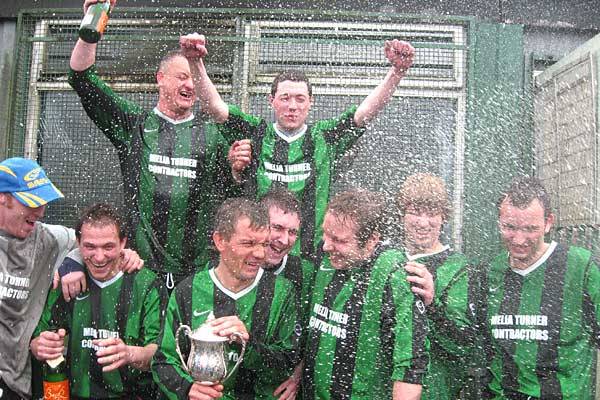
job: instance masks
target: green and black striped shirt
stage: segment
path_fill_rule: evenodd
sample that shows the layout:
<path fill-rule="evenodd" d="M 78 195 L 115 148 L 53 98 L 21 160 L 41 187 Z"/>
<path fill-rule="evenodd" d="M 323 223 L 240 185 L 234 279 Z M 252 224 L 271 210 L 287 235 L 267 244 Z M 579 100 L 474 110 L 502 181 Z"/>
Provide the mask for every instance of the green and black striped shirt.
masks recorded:
<path fill-rule="evenodd" d="M 51 291 L 34 336 L 38 337 L 41 332 L 51 329 L 63 328 L 68 331 L 69 336 L 67 361 L 70 373 L 70 389 L 73 396 L 98 399 L 113 398 L 137 394 L 142 396 L 146 393 L 151 393 L 151 374 L 127 366 L 111 372 L 103 372 L 96 355 L 97 347 L 91 342 L 96 339 L 121 338 L 126 345 L 143 347 L 157 342 L 161 328 L 162 310 L 166 304 L 166 292 L 152 271 L 143 269 L 138 272 L 131 274 L 120 273 L 109 281 L 98 282 L 88 278 L 89 291 L 80 294 L 69 303 L 65 302 L 60 288 Z"/>
<path fill-rule="evenodd" d="M 459 253 L 454 253 L 446 246 L 442 251 L 434 253 L 410 255 L 403 253 L 404 258 L 402 262 L 413 261 L 424 264 L 432 275 L 434 281 L 435 293 L 433 305 L 428 308 L 429 338 L 431 345 L 429 369 L 423 380 L 423 391 L 422 398 L 430 400 L 448 400 L 458 398 L 460 390 L 466 383 L 468 361 L 475 350 L 476 323 L 475 312 L 478 286 L 474 284 L 475 276 L 475 268 L 469 265 L 465 256 Z"/>
<path fill-rule="evenodd" d="M 493 352 L 491 367 L 492 377 L 490 388 L 497 399 L 514 397 L 514 393 L 546 399 L 593 400 L 595 391 L 596 350 L 600 339 L 600 269 L 588 250 L 576 247 L 566 248 L 553 242 L 542 258 L 526 270 L 514 270 L 509 267 L 508 253 L 503 253 L 491 263 L 488 281 L 488 323 Z"/>
<path fill-rule="evenodd" d="M 307 133 L 291 138 L 279 133 L 274 128 L 274 123 L 269 123 L 261 118 L 243 113 L 237 106 L 229 106 L 229 119 L 218 126 L 222 135 L 229 141 L 244 139 L 252 139 L 252 158 L 250 173 L 245 189 L 246 195 L 261 197 L 265 195 L 273 185 L 284 187 L 295 194 L 302 203 L 302 229 L 292 254 L 299 255 L 301 250 L 304 256 L 314 255 L 315 246 L 320 240 L 322 233 L 321 227 L 329 197 L 330 188 L 335 172 L 336 162 L 357 140 L 365 132 L 365 128 L 355 126 L 354 115 L 357 107 L 352 107 L 337 118 L 319 121 L 307 127 Z"/>
<path fill-rule="evenodd" d="M 175 333 L 182 324 L 188 325 L 193 331 L 203 324 L 211 311 L 217 318 L 225 316 L 237 315 L 247 328 L 250 338 L 245 355 L 239 369 L 225 382 L 224 399 L 274 399 L 273 390 L 289 377 L 294 367 L 299 361 L 298 342 L 301 330 L 296 318 L 296 301 L 292 285 L 287 279 L 266 273 L 261 269 L 253 283 L 241 292 L 234 293 L 226 289 L 218 280 L 212 268 L 195 274 L 187 278 L 178 285 L 171 295 L 166 313 L 165 325 L 158 349 L 153 360 L 152 367 L 154 378 L 165 395 L 170 399 L 187 399 L 194 379 L 183 369 L 176 351 Z M 228 349 L 228 372 L 234 366 L 239 356 L 239 345 L 231 345 Z M 187 360 L 190 349 L 189 342 L 183 343 L 182 339 L 182 352 Z"/>
<path fill-rule="evenodd" d="M 371 259 L 346 270 L 337 270 L 332 267 L 327 256 L 321 262 L 316 277 L 310 312 L 307 345 L 305 357 L 303 394 L 305 399 L 391 399 L 394 380 L 420 385 L 428 364 L 426 310 L 422 301 L 413 295 L 402 266 L 403 254 L 398 250 L 377 251 Z"/>

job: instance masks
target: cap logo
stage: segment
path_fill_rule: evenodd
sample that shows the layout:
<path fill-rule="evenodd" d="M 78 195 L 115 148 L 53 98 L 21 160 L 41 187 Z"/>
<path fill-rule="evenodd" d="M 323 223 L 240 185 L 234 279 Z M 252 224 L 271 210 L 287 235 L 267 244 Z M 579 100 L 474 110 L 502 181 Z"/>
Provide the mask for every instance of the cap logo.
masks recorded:
<path fill-rule="evenodd" d="M 11 175 L 16 178 L 16 174 L 9 168 L 3 165 L 0 165 L 0 171 L 5 172 Z"/>
<path fill-rule="evenodd" d="M 40 174 L 42 170 L 39 166 L 38 168 L 35 168 L 25 175 L 23 179 L 25 180 L 23 181 L 29 182 L 35 180 Z"/>
<path fill-rule="evenodd" d="M 39 179 L 34 180 L 36 181 L 29 182 L 28 181 L 27 186 L 29 189 L 33 189 L 37 187 L 42 186 L 51 182 L 49 180 L 48 178 L 41 178 Z"/>

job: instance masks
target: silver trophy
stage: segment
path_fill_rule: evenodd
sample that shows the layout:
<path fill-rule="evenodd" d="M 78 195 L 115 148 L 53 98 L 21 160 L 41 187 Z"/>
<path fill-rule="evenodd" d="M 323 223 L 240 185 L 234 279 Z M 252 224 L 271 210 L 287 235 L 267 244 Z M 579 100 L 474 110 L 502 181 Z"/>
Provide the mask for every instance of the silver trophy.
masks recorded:
<path fill-rule="evenodd" d="M 219 336 L 213 333 L 211 328 L 207 323 L 215 318 L 211 312 L 205 323 L 195 330 L 192 331 L 190 327 L 186 325 L 182 325 L 177 329 L 176 336 L 176 350 L 181 360 L 183 367 L 192 377 L 196 381 L 205 385 L 211 385 L 224 382 L 229 378 L 242 362 L 246 347 L 246 342 L 240 333 L 235 332 L 229 337 L 225 337 Z M 234 366 L 228 373 L 225 355 L 226 350 L 225 346 L 226 342 L 233 342 L 237 337 L 242 347 L 238 360 Z M 186 363 L 180 349 L 179 342 L 179 335 L 181 331 L 185 332 L 191 343 L 191 349 Z"/>

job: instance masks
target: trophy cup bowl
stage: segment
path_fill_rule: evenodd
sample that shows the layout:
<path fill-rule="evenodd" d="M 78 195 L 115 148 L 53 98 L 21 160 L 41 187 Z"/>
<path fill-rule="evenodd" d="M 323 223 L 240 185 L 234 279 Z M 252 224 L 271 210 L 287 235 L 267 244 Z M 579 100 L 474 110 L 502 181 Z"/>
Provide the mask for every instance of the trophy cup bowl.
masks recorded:
<path fill-rule="evenodd" d="M 176 351 L 180 358 L 183 367 L 192 377 L 196 381 L 205 385 L 212 385 L 225 382 L 239 366 L 245 353 L 246 343 L 241 334 L 236 332 L 228 337 L 223 337 L 216 335 L 202 325 L 197 329 L 192 331 L 190 327 L 186 325 L 182 325 L 177 329 L 176 336 Z M 242 348 L 240 355 L 234 367 L 228 373 L 225 353 L 226 349 L 225 344 L 232 342 L 237 338 L 241 344 Z M 186 363 L 180 349 L 179 342 L 179 335 L 183 330 L 191 343 L 191 349 Z"/>

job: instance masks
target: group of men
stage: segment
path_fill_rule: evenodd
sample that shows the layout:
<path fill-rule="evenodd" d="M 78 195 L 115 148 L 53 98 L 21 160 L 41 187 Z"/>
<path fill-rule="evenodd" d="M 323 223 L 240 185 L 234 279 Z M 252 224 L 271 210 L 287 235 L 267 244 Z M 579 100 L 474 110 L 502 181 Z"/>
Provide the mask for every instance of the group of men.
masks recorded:
<path fill-rule="evenodd" d="M 589 250 L 544 241 L 554 221 L 547 192 L 535 178 L 517 178 L 498 200 L 498 229 L 507 250 L 487 264 L 476 266 L 441 241 L 452 209 L 443 180 L 426 172 L 408 177 L 400 188 L 394 209 L 400 216 L 403 241 L 394 248 L 381 236 L 389 207 L 380 194 L 358 189 L 329 196 L 336 161 L 365 131 L 365 125 L 381 111 L 412 64 L 415 52 L 410 44 L 396 40 L 385 43 L 384 53 L 392 66 L 384 79 L 358 107 L 351 107 L 338 118 L 306 124 L 313 99 L 310 81 L 299 71 L 284 71 L 274 79 L 269 100 L 276 119 L 272 123 L 224 103 L 207 75 L 203 60 L 207 53 L 204 36 L 196 34 L 180 37 L 180 49 L 166 54 L 156 73 L 159 95 L 157 106 L 149 112 L 115 94 L 97 75 L 94 65 L 97 45 L 78 40 L 71 55 L 69 80 L 88 115 L 117 148 L 124 182 L 126 218 L 121 217 L 108 203 L 87 207 L 74 230 L 40 223 L 47 203 L 63 197 L 35 161 L 15 158 L 0 162 L 0 400 L 32 397 L 30 355 L 42 362 L 59 358 L 66 350 L 72 398 L 267 399 L 447 399 L 468 398 L 517 399 L 592 399 L 596 349 L 599 345 L 600 271 Z M 208 328 L 217 336 L 245 341 L 245 351 L 239 367 L 225 382 L 196 382 L 178 355 L 178 342 L 186 360 L 192 348 L 177 331 L 183 325 Z M 233 341 L 226 346 L 228 371 L 241 359 L 241 345 Z M 193 114 L 197 96 L 211 123 Z M 99 0 L 84 0 L 85 10 Z"/>

